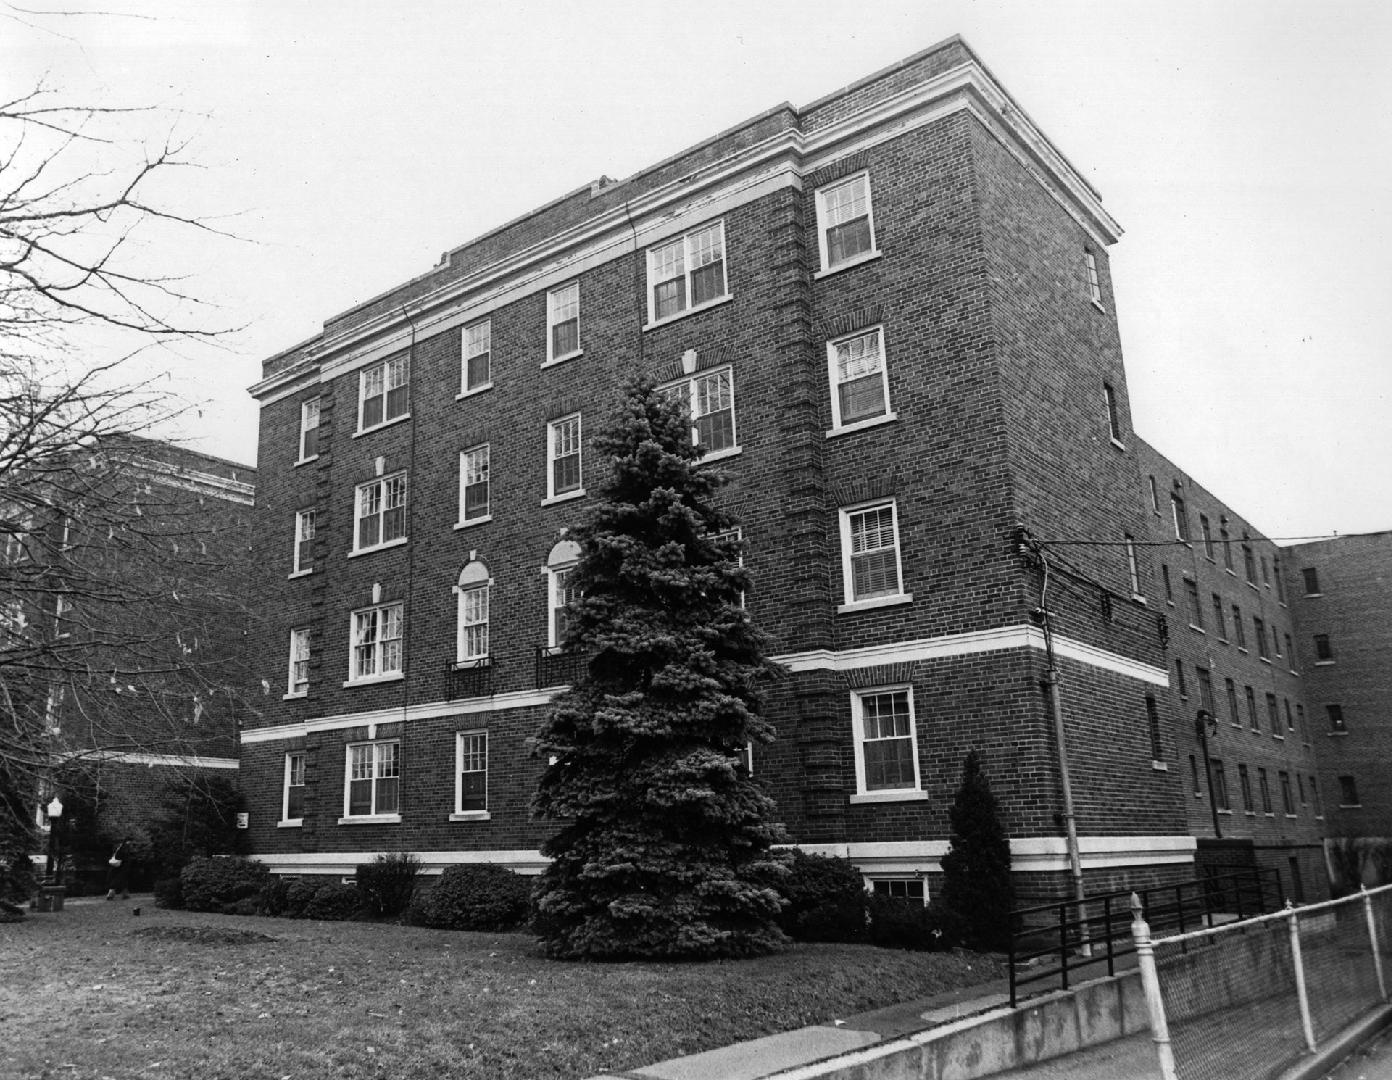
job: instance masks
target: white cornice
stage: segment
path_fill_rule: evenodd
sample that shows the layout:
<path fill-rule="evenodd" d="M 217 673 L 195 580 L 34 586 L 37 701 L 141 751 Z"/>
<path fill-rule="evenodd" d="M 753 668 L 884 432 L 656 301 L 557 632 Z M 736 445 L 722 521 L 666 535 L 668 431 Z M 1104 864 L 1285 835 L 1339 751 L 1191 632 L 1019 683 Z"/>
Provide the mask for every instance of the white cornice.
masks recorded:
<path fill-rule="evenodd" d="M 234 758 L 200 756 L 196 755 L 173 755 L 105 750 L 67 752 L 60 756 L 67 760 L 79 759 L 83 760 L 152 767 L 170 767 L 233 770 L 239 769 L 239 761 Z"/>

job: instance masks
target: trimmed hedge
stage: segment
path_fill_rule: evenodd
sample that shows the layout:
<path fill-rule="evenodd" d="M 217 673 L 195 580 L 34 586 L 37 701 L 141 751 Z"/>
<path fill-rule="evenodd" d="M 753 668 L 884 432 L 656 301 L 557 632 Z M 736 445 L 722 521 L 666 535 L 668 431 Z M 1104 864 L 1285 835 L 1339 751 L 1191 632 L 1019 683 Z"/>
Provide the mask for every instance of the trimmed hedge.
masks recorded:
<path fill-rule="evenodd" d="M 417 898 L 410 910 L 409 921 L 418 925 L 443 929 L 493 931 L 516 929 L 526 923 L 530 910 L 531 883 L 525 878 L 503 867 L 491 864 L 471 864 L 448 867 L 430 890 Z"/>
<path fill-rule="evenodd" d="M 338 882 L 329 882 L 319 886 L 311 899 L 303 908 L 303 918 L 327 921 L 347 921 L 355 918 L 363 912 L 363 896 L 355 886 Z"/>
<path fill-rule="evenodd" d="M 258 901 L 270 878 L 269 870 L 264 864 L 243 858 L 195 858 L 184 867 L 180 874 L 183 904 L 189 911 L 234 913 L 239 901 L 246 900 Z"/>
<path fill-rule="evenodd" d="M 788 875 L 776 885 L 787 901 L 780 917 L 780 926 L 792 939 L 800 941 L 859 942 L 866 940 L 868 899 L 861 872 L 848 859 L 808 854 L 793 848 Z"/>
<path fill-rule="evenodd" d="M 919 951 L 944 951 L 962 944 L 962 921 L 938 900 L 927 906 L 916 900 L 871 894 L 868 905 L 869 921 L 868 932 L 871 943 L 880 947 Z"/>
<path fill-rule="evenodd" d="M 184 905 L 181 877 L 176 876 L 156 880 L 153 884 L 154 902 L 157 907 L 171 909 L 182 909 Z"/>
<path fill-rule="evenodd" d="M 421 869 L 420 860 L 412 853 L 392 853 L 378 856 L 372 863 L 360 864 L 356 867 L 355 878 L 365 911 L 371 916 L 379 919 L 397 918 L 407 911 L 415 892 Z"/>

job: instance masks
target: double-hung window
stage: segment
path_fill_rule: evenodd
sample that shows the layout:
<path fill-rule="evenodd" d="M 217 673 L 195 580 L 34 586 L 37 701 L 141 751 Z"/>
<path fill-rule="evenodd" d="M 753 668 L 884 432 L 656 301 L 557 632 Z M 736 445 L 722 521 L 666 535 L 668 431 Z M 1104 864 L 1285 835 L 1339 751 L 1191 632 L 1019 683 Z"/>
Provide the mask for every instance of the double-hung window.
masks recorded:
<path fill-rule="evenodd" d="M 480 561 L 471 561 L 462 571 L 458 582 L 457 641 L 456 659 L 459 664 L 477 663 L 489 658 L 489 635 L 491 579 L 487 569 Z"/>
<path fill-rule="evenodd" d="M 896 503 L 890 501 L 841 511 L 840 518 L 845 603 L 849 605 L 867 601 L 901 597 L 909 598 L 902 590 Z"/>
<path fill-rule="evenodd" d="M 359 431 L 366 431 L 406 415 L 408 406 L 409 366 L 407 358 L 402 356 L 373 365 L 360 372 L 359 405 Z"/>
<path fill-rule="evenodd" d="M 1084 252 L 1085 260 L 1085 269 L 1089 299 L 1099 306 L 1103 303 L 1095 252 L 1085 248 Z"/>
<path fill-rule="evenodd" d="M 1258 767 L 1258 784 L 1263 813 L 1272 816 L 1273 812 L 1268 777 L 1266 769 Z"/>
<path fill-rule="evenodd" d="M 1211 602 L 1215 625 L 1218 639 L 1223 641 L 1227 641 L 1227 631 L 1224 602 L 1221 596 L 1217 593 L 1211 593 Z"/>
<path fill-rule="evenodd" d="M 306 462 L 318 456 L 320 415 L 320 397 L 315 397 L 302 402 L 299 438 L 299 462 Z"/>
<path fill-rule="evenodd" d="M 725 243 L 723 222 L 715 222 L 651 249 L 647 252 L 649 322 L 657 322 L 709 304 L 726 296 Z"/>
<path fill-rule="evenodd" d="M 287 824 L 302 822 L 304 814 L 305 790 L 305 754 L 301 752 L 290 752 L 285 755 L 283 782 L 282 823 Z"/>
<path fill-rule="evenodd" d="M 558 650 L 564 646 L 570 623 L 568 608 L 569 603 L 580 596 L 580 592 L 573 584 L 574 565 L 551 568 L 549 575 L 549 604 L 548 647 Z"/>
<path fill-rule="evenodd" d="M 456 754 L 457 758 L 455 816 L 468 818 L 485 817 L 487 813 L 487 777 L 488 773 L 487 734 L 484 730 L 457 733 Z"/>
<path fill-rule="evenodd" d="M 292 574 L 302 574 L 310 572 L 313 566 L 313 545 L 315 534 L 315 511 L 311 509 L 296 512 L 295 541 L 292 564 Z"/>
<path fill-rule="evenodd" d="M 868 173 L 863 172 L 820 189 L 816 195 L 820 253 L 822 270 L 827 271 L 861 260 L 876 253 L 871 197 Z"/>
<path fill-rule="evenodd" d="M 856 761 L 858 795 L 863 796 L 920 794 L 920 782 L 912 693 L 908 686 L 855 692 L 852 696 L 852 715 L 857 752 Z"/>
<path fill-rule="evenodd" d="M 675 401 L 690 421 L 693 445 L 701 447 L 706 455 L 738 450 L 733 399 L 733 371 L 727 367 L 700 374 L 664 389 L 663 394 Z"/>
<path fill-rule="evenodd" d="M 1171 499 L 1174 533 L 1176 539 L 1185 543 L 1189 543 L 1189 528 L 1187 514 L 1184 499 L 1177 494 L 1172 494 Z"/>
<path fill-rule="evenodd" d="M 464 327 L 462 335 L 462 395 L 486 389 L 492 385 L 491 372 L 491 319 L 485 319 Z"/>
<path fill-rule="evenodd" d="M 460 452 L 460 502 L 459 519 L 461 525 L 488 520 L 490 516 L 490 448 L 488 443 Z"/>
<path fill-rule="evenodd" d="M 1257 654 L 1262 659 L 1268 659 L 1268 648 L 1265 621 L 1257 616 L 1253 616 L 1253 625 Z"/>
<path fill-rule="evenodd" d="M 548 483 L 547 497 L 553 499 L 570 493 L 583 493 L 581 449 L 582 418 L 580 412 L 548 423 L 547 429 Z"/>
<path fill-rule="evenodd" d="M 310 628 L 294 628 L 290 633 L 289 657 L 287 687 L 287 696 L 299 697 L 307 694 L 309 685 L 310 641 Z"/>
<path fill-rule="evenodd" d="M 1242 722 L 1239 708 L 1235 682 L 1230 678 L 1226 678 L 1225 684 L 1230 721 L 1233 726 L 1240 727 Z"/>
<path fill-rule="evenodd" d="M 396 817 L 400 810 L 401 749 L 399 741 L 392 740 L 352 744 L 347 747 L 347 780 L 345 794 L 345 818 Z"/>
<path fill-rule="evenodd" d="M 1122 444 L 1122 433 L 1118 403 L 1115 390 L 1111 384 L 1103 382 L 1104 402 L 1106 410 L 1110 438 L 1114 443 Z"/>
<path fill-rule="evenodd" d="M 401 675 L 402 668 L 403 604 L 398 602 L 374 606 L 354 612 L 352 616 L 352 656 L 349 682 L 366 681 Z"/>
<path fill-rule="evenodd" d="M 1326 663 L 1334 661 L 1330 636 L 1326 634 L 1317 634 L 1313 636 L 1316 659 L 1316 663 Z"/>
<path fill-rule="evenodd" d="M 1137 551 L 1134 538 L 1129 534 L 1124 534 L 1125 551 L 1127 566 L 1128 579 L 1132 597 L 1138 599 L 1142 598 L 1140 572 Z"/>
<path fill-rule="evenodd" d="M 365 551 L 405 539 L 407 484 L 407 475 L 403 472 L 374 480 L 357 486 L 355 516 L 355 551 Z"/>
<path fill-rule="evenodd" d="M 547 362 L 561 361 L 580 352 L 579 320 L 580 312 L 580 288 L 577 280 L 547 293 L 548 339 Z"/>
<path fill-rule="evenodd" d="M 875 327 L 828 343 L 828 358 L 831 389 L 833 430 L 892 415 L 889 409 L 889 396 L 882 327 Z"/>
<path fill-rule="evenodd" d="M 1245 763 L 1238 766 L 1238 772 L 1244 813 L 1255 814 L 1255 809 L 1248 767 Z"/>

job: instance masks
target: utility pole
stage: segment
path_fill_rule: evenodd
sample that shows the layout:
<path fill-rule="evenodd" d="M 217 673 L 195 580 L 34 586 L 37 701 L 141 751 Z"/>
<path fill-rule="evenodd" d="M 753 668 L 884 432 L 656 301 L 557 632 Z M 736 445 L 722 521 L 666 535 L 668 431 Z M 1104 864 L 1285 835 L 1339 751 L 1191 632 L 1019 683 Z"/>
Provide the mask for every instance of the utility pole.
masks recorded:
<path fill-rule="evenodd" d="M 1209 738 L 1217 735 L 1217 722 L 1212 713 L 1202 708 L 1196 714 L 1195 729 L 1200 745 L 1204 763 L 1208 795 L 1215 837 L 1221 840 L 1222 836 L 1218 813 L 1218 808 L 1215 800 L 1211 760 L 1209 749 Z"/>

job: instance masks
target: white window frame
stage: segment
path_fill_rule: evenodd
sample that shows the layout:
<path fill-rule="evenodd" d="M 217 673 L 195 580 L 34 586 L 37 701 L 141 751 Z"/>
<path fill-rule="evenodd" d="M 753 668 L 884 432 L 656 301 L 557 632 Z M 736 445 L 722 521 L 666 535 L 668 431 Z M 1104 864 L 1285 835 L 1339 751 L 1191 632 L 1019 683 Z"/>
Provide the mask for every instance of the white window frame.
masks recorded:
<path fill-rule="evenodd" d="M 558 363 L 580 355 L 583 351 L 580 332 L 580 281 L 575 279 L 547 292 L 546 364 Z M 575 345 L 573 349 L 558 355 L 555 351 L 555 328 L 571 321 L 571 318 L 559 319 L 558 314 L 568 308 L 571 302 L 569 294 L 573 291 L 574 319 L 576 326 Z"/>
<path fill-rule="evenodd" d="M 309 685 L 309 664 L 312 655 L 311 636 L 311 627 L 298 627 L 290 630 L 287 675 L 287 689 L 284 698 L 301 698 L 307 696 Z"/>
<path fill-rule="evenodd" d="M 410 414 L 410 373 L 409 356 L 399 356 L 368 366 L 359 372 L 358 417 L 358 434 L 366 433 L 407 418 Z M 382 402 L 382 419 L 372 424 L 365 423 L 368 402 L 379 397 Z M 399 413 L 389 413 L 392 391 L 405 389 Z M 381 388 L 370 395 L 368 388 L 380 378 Z"/>
<path fill-rule="evenodd" d="M 1103 381 L 1104 398 L 1110 441 L 1115 445 L 1124 449 L 1125 445 L 1122 435 L 1121 422 L 1118 397 L 1114 386 L 1109 381 Z"/>
<path fill-rule="evenodd" d="M 399 471 L 358 485 L 355 489 L 353 527 L 353 547 L 350 556 L 404 544 L 407 540 L 409 485 L 406 471 Z M 361 522 L 370 517 L 377 518 L 377 543 L 361 545 Z M 385 540 L 387 514 L 396 509 L 401 509 L 401 534 Z M 400 480 L 400 503 L 396 506 L 388 506 L 388 499 L 394 482 Z M 364 512 L 370 493 L 374 491 L 377 509 L 369 514 Z"/>
<path fill-rule="evenodd" d="M 575 569 L 577 564 L 572 562 L 564 565 L 549 566 L 547 570 L 548 580 L 548 608 L 547 645 L 549 650 L 556 652 L 562 650 L 564 635 L 560 633 L 559 618 L 568 601 L 566 594 L 572 590 L 563 587 L 564 583 Z"/>
<path fill-rule="evenodd" d="M 492 520 L 491 507 L 491 444 L 485 443 L 471 447 L 460 452 L 459 459 L 459 518 L 457 527 L 481 524 Z M 469 487 L 481 484 L 488 490 L 483 513 L 469 516 L 467 510 L 466 494 Z M 481 465 L 482 479 L 475 479 L 474 484 L 469 484 L 469 476 L 478 474 L 471 473 L 471 469 L 479 469 L 479 464 L 474 459 L 481 455 Z"/>
<path fill-rule="evenodd" d="M 315 537 L 316 513 L 314 508 L 296 511 L 294 543 L 292 553 L 292 569 L 290 577 L 295 577 L 313 573 L 313 552 L 312 543 Z"/>
<path fill-rule="evenodd" d="M 461 388 L 459 396 L 464 397 L 490 389 L 493 385 L 491 362 L 491 317 L 486 317 L 468 324 L 461 329 Z M 485 356 L 487 364 L 486 378 L 476 384 L 470 382 L 470 360 Z"/>
<path fill-rule="evenodd" d="M 724 377 L 728 388 L 731 437 L 730 445 L 705 452 L 701 456 L 700 461 L 711 461 L 740 454 L 742 450 L 738 439 L 733 368 L 728 365 L 699 372 L 663 386 L 660 392 L 679 401 L 690 426 L 692 446 L 701 446 L 699 429 L 696 422 L 699 418 L 713 413 L 697 414 L 700 401 L 699 386 L 705 380 Z"/>
<path fill-rule="evenodd" d="M 850 796 L 851 803 L 885 802 L 926 800 L 927 794 L 922 788 L 917 736 L 917 725 L 913 689 L 910 684 L 892 684 L 851 691 L 851 706 L 856 782 L 856 793 Z M 909 729 L 908 735 L 913 769 L 913 781 L 910 786 L 891 788 L 871 788 L 867 786 L 865 753 L 866 735 L 864 702 L 867 698 L 904 693 L 908 709 Z"/>
<path fill-rule="evenodd" d="M 1085 270 L 1087 280 L 1088 292 L 1091 302 L 1100 308 L 1103 306 L 1096 256 L 1092 250 L 1084 248 Z"/>
<path fill-rule="evenodd" d="M 306 757 L 305 751 L 288 751 L 284 757 L 281 818 L 278 824 L 282 826 L 298 826 L 303 824 L 303 813 L 297 817 L 290 817 L 290 788 L 295 787 L 304 788 Z M 292 782 L 296 775 L 295 761 L 298 761 L 298 785 Z M 300 799 L 304 798 L 303 791 Z"/>
<path fill-rule="evenodd" d="M 912 593 L 904 591 L 902 564 L 902 544 L 898 522 L 897 499 L 882 499 L 839 509 L 844 602 L 837 609 L 842 612 L 910 602 L 913 598 Z M 890 508 L 897 584 L 897 591 L 864 598 L 856 598 L 854 591 L 853 517 L 884 508 Z"/>
<path fill-rule="evenodd" d="M 898 419 L 891 407 L 887 368 L 887 358 L 883 328 L 881 324 L 829 340 L 826 345 L 831 404 L 832 430 L 827 434 L 837 434 L 844 431 L 852 431 Z M 879 371 L 882 395 L 883 410 L 878 414 L 847 422 L 843 417 L 840 390 L 844 380 L 839 379 L 840 365 L 840 347 L 870 336 L 874 337 L 879 360 Z"/>
<path fill-rule="evenodd" d="M 667 322 L 691 313 L 708 308 L 730 299 L 728 283 L 728 252 L 724 222 L 720 219 L 700 226 L 648 248 L 646 255 L 647 283 L 647 317 L 649 326 Z M 716 261 L 720 264 L 721 287 L 718 293 L 698 303 L 694 302 L 693 275 Z M 676 310 L 659 316 L 656 295 L 657 287 L 673 281 L 680 282 L 682 305 Z M 711 260 L 699 267 L 693 267 L 694 258 L 700 253 L 693 245 L 695 241 L 714 231 L 718 235 L 719 260 Z M 659 266 L 675 263 L 675 272 L 669 272 L 659 279 Z M 679 246 L 676 260 L 662 260 L 663 254 Z"/>
<path fill-rule="evenodd" d="M 321 408 L 321 398 L 317 396 L 301 402 L 300 424 L 297 465 L 315 460 L 318 456 L 318 430 L 320 426 Z M 306 445 L 311 432 L 314 432 L 314 453 L 310 454 L 306 453 Z"/>
<path fill-rule="evenodd" d="M 471 730 L 456 732 L 455 787 L 453 810 L 449 816 L 450 821 L 469 821 L 488 820 L 491 816 L 488 806 L 488 730 Z M 463 809 L 464 788 L 463 779 L 466 764 L 475 765 L 481 758 L 483 768 L 471 768 L 466 771 L 473 773 L 482 773 L 484 780 L 484 806 L 480 809 Z"/>
<path fill-rule="evenodd" d="M 455 589 L 457 600 L 456 639 L 456 663 L 460 665 L 486 664 L 491 654 L 490 629 L 492 579 L 487 568 L 481 561 L 473 560 L 462 570 Z M 481 626 L 482 650 L 470 647 L 470 629 L 476 630 Z M 474 634 L 475 645 L 480 635 Z"/>
<path fill-rule="evenodd" d="M 401 741 L 394 739 L 369 740 L 347 744 L 345 748 L 343 815 L 340 819 L 339 824 L 378 823 L 400 823 L 402 767 Z M 371 775 L 359 777 L 360 782 L 364 780 L 371 782 L 371 798 L 368 814 L 352 814 L 351 806 L 354 749 L 371 748 Z M 383 810 L 379 805 L 379 782 L 390 779 L 396 779 L 396 810 Z M 383 752 L 390 747 L 395 747 L 392 762 L 383 761 L 388 756 Z M 384 767 L 389 764 L 394 765 L 396 771 L 392 774 L 384 774 Z"/>
<path fill-rule="evenodd" d="M 1136 600 L 1145 600 L 1142 592 L 1138 556 L 1135 539 L 1131 534 L 1124 534 L 1125 551 L 1127 562 L 1128 576 L 1132 598 Z"/>
<path fill-rule="evenodd" d="M 817 189 L 815 198 L 821 274 L 831 273 L 879 257 L 874 219 L 873 196 L 868 170 L 862 170 Z M 866 217 L 869 234 L 869 249 L 832 263 L 827 236 L 830 229 L 845 222 L 831 222 L 827 203 L 830 195 L 862 181 L 865 185 Z"/>
<path fill-rule="evenodd" d="M 878 884 L 902 884 L 906 886 L 916 885 L 922 892 L 921 902 L 926 908 L 930 900 L 930 891 L 926 878 L 920 874 L 904 874 L 883 874 L 865 875 L 867 890 L 873 895 L 882 895 L 892 899 L 896 898 L 891 890 L 880 891 L 874 887 Z M 897 898 L 912 903 L 915 898 L 906 896 Z"/>
<path fill-rule="evenodd" d="M 353 611 L 350 616 L 349 636 L 350 640 L 348 678 L 344 686 L 399 680 L 404 677 L 404 601 L 396 601 L 372 605 Z M 358 653 L 362 646 L 361 631 L 369 624 L 360 622 L 360 616 L 372 616 L 373 635 L 370 643 L 371 669 L 365 673 L 359 674 Z M 394 637 L 384 636 L 384 630 L 390 628 L 393 612 L 397 631 Z M 392 658 L 391 642 L 396 642 L 394 668 L 386 666 Z"/>
<path fill-rule="evenodd" d="M 543 503 L 551 503 L 580 497 L 585 494 L 583 470 L 583 421 L 581 412 L 575 412 L 547 422 L 546 498 Z M 557 453 L 560 429 L 571 421 L 575 423 L 575 456 L 577 463 L 578 482 L 576 487 L 559 492 L 555 491 L 555 467 L 559 459 Z"/>

